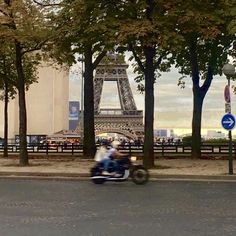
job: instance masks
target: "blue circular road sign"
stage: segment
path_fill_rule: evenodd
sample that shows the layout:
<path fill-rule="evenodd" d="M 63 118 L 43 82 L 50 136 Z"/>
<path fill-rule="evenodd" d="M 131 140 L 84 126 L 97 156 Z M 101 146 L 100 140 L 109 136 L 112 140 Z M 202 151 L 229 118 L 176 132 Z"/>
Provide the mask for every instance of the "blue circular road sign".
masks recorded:
<path fill-rule="evenodd" d="M 235 126 L 235 117 L 231 114 L 225 114 L 222 118 L 221 123 L 223 128 L 227 130 L 232 130 Z"/>

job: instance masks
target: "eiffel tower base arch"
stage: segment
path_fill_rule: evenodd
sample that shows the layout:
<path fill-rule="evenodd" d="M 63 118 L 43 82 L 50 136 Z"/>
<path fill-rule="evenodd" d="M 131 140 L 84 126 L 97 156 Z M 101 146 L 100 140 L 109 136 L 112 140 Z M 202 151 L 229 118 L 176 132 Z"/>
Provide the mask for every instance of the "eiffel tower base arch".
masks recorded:
<path fill-rule="evenodd" d="M 112 116 L 106 115 L 108 116 L 95 116 L 95 134 L 98 135 L 104 133 L 117 133 L 122 135 L 128 138 L 133 140 L 142 139 L 144 135 L 143 134 L 143 120 L 142 116 L 132 116 L 128 115 L 118 116 Z"/>

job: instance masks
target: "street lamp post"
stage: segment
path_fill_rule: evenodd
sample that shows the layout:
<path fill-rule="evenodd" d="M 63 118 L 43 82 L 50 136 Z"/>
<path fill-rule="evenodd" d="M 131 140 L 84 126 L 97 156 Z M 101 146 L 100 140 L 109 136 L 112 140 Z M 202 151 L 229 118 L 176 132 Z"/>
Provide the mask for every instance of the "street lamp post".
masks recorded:
<path fill-rule="evenodd" d="M 227 87 L 228 93 L 228 97 L 227 99 L 225 94 L 225 99 L 229 106 L 228 107 L 228 113 L 231 114 L 231 108 L 230 91 L 230 76 L 233 76 L 235 73 L 235 69 L 234 65 L 230 64 L 225 64 L 222 70 L 226 77 L 228 82 L 228 89 Z M 233 175 L 233 164 L 232 147 L 232 133 L 231 128 L 228 132 L 229 144 L 229 174 L 232 175 Z"/>
<path fill-rule="evenodd" d="M 82 56 L 77 58 L 78 62 L 81 62 L 81 67 L 82 65 L 81 72 L 81 105 L 80 122 L 80 127 L 81 139 L 83 142 L 83 137 L 84 121 L 84 58 L 82 54 Z"/>

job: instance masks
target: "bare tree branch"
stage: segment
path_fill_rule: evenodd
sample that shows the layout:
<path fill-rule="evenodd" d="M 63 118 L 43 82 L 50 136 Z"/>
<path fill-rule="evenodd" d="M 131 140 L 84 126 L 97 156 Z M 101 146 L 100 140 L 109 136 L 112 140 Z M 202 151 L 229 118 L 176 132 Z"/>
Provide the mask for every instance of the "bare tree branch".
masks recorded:
<path fill-rule="evenodd" d="M 35 44 L 35 46 L 28 49 L 23 50 L 21 54 L 23 55 L 27 53 L 39 50 L 41 50 L 43 46 L 44 46 L 47 41 L 49 41 L 49 39 L 46 39 L 41 42 Z"/>
<path fill-rule="evenodd" d="M 205 93 L 207 92 L 210 86 L 213 79 L 213 71 L 211 66 L 209 65 L 208 64 L 207 77 L 204 81 L 203 86 L 202 84 L 201 90 Z"/>
<path fill-rule="evenodd" d="M 44 7 L 59 6 L 62 4 L 60 3 L 44 3 L 37 0 L 33 0 L 34 3 L 40 6 Z"/>
<path fill-rule="evenodd" d="M 8 16 L 9 16 L 8 13 L 7 13 L 2 9 L 0 7 L 0 11 L 3 15 Z"/>
<path fill-rule="evenodd" d="M 159 57 L 157 61 L 156 62 L 155 64 L 154 62 L 154 69 L 157 69 L 160 65 L 164 56 L 168 53 L 167 52 L 163 52 Z"/>
<path fill-rule="evenodd" d="M 132 44 L 133 43 L 129 43 L 129 50 L 131 50 L 135 59 L 139 66 L 142 72 L 145 72 L 145 68 L 141 60 L 137 54 Z"/>
<path fill-rule="evenodd" d="M 94 70 L 106 54 L 108 52 L 105 50 L 101 52 L 97 57 L 93 63 L 93 68 Z"/>

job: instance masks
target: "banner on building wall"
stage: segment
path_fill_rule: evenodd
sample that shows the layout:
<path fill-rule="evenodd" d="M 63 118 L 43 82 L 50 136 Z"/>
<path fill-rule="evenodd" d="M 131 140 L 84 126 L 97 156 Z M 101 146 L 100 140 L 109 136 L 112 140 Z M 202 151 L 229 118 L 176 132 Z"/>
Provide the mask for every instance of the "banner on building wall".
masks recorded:
<path fill-rule="evenodd" d="M 80 105 L 79 101 L 69 101 L 69 130 L 75 130 L 78 125 L 79 119 L 79 115 Z"/>

